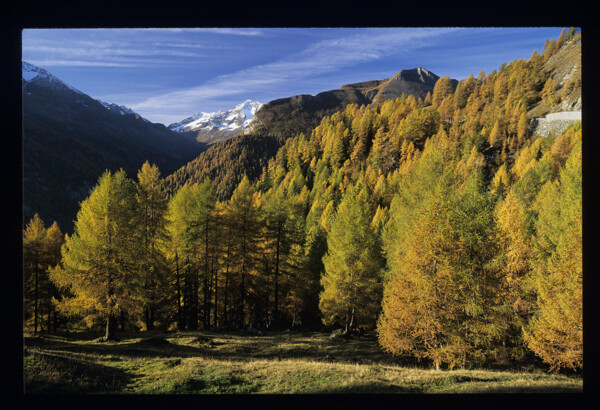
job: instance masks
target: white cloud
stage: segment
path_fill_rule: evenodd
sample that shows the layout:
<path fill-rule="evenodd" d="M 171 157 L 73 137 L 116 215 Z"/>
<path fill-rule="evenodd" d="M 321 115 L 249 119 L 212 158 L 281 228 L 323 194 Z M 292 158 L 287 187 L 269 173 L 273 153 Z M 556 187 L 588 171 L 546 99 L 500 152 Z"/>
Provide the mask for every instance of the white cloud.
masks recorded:
<path fill-rule="evenodd" d="M 179 111 L 183 117 L 190 114 L 189 110 L 211 99 L 219 99 L 225 96 L 239 95 L 243 97 L 260 91 L 275 90 L 281 85 L 292 82 L 303 82 L 319 75 L 334 73 L 339 70 L 358 64 L 379 59 L 384 56 L 424 46 L 428 41 L 455 29 L 367 29 L 344 37 L 319 41 L 309 46 L 303 51 L 286 56 L 277 61 L 259 65 L 232 73 L 219 76 L 199 86 L 170 92 L 148 98 L 143 101 L 132 104 L 132 108 L 149 118 Z"/>

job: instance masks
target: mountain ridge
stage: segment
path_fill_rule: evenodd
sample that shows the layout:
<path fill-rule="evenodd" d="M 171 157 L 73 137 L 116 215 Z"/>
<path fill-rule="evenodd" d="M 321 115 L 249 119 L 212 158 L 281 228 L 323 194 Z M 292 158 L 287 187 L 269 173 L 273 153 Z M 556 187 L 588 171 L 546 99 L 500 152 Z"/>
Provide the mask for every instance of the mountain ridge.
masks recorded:
<path fill-rule="evenodd" d="M 230 138 L 239 134 L 252 120 L 256 112 L 263 104 L 259 102 L 248 99 L 229 110 L 219 110 L 215 112 L 204 112 L 194 114 L 177 123 L 170 124 L 167 128 L 173 131 L 191 134 L 197 141 L 210 144 Z"/>
<path fill-rule="evenodd" d="M 400 97 L 403 93 L 424 99 L 428 92 L 432 93 L 436 82 L 441 77 L 422 67 L 417 67 L 412 69 L 402 70 L 389 79 L 377 80 L 372 80 L 344 85 L 336 89 L 321 92 L 313 96 L 308 94 L 302 94 L 270 101 L 264 104 L 256 113 L 252 122 L 243 130 L 241 134 L 257 133 L 288 137 L 296 134 L 308 132 L 318 124 L 322 118 L 344 108 L 348 105 L 355 103 L 360 105 L 375 103 L 380 103 L 386 100 Z M 454 88 L 458 85 L 458 80 L 450 80 Z"/>
<path fill-rule="evenodd" d="M 132 178 L 146 160 L 159 166 L 163 174 L 167 175 L 193 159 L 207 147 L 186 135 L 168 130 L 164 125 L 152 123 L 133 113 L 109 109 L 97 100 L 65 83 L 44 69 L 23 62 L 22 97 L 23 208 L 25 221 L 29 219 L 37 212 L 43 220 L 56 220 L 63 231 L 70 233 L 79 202 L 85 198 L 100 176 L 107 169 L 115 171 L 122 167 Z"/>
<path fill-rule="evenodd" d="M 255 115 L 253 120 L 236 137 L 213 144 L 196 158 L 166 178 L 172 192 L 176 191 L 185 181 L 200 182 L 207 177 L 213 179 L 219 199 L 225 199 L 229 197 L 244 173 L 251 179 L 259 178 L 262 168 L 284 143 L 287 138 L 303 133 L 307 134 L 320 123 L 321 119 L 343 109 L 350 104 L 365 105 L 399 97 L 404 93 L 411 94 L 418 98 L 425 98 L 428 92 L 432 93 L 436 82 L 440 77 L 421 67 L 409 70 L 402 70 L 389 79 L 379 80 L 372 80 L 344 85 L 337 89 L 322 92 L 315 95 L 303 94 L 272 100 L 262 105 Z M 223 176 L 225 163 L 237 179 L 229 175 Z M 243 157 L 244 168 L 239 163 L 239 157 Z M 452 84 L 455 89 L 457 81 L 452 79 Z"/>

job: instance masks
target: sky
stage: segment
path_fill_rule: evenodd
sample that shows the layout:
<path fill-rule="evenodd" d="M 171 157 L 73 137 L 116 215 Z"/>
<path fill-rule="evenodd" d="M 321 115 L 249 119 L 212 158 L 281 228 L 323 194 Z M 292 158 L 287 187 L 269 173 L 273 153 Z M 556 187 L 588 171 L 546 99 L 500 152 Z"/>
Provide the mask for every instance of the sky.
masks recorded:
<path fill-rule="evenodd" d="M 265 103 L 275 99 L 301 94 L 315 94 L 355 82 L 390 78 L 401 70 L 422 67 L 438 75 L 460 80 L 483 70 L 486 74 L 515 59 L 529 59 L 533 50 L 542 51 L 546 40 L 558 38 L 563 27 L 437 27 L 283 28 L 220 28 L 120 29 L 23 29 L 22 34 L 22 60 L 45 69 L 66 83 L 96 99 L 129 107 L 150 121 L 167 125 L 180 121 L 196 113 L 230 109 L 248 99 Z"/>

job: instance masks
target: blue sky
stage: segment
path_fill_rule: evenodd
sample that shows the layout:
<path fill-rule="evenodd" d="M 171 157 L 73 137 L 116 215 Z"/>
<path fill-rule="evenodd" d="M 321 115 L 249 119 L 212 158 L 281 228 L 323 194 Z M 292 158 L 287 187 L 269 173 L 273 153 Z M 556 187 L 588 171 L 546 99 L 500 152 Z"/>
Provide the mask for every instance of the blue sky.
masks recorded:
<path fill-rule="evenodd" d="M 482 71 L 488 73 L 517 58 L 528 59 L 534 49 L 541 53 L 545 40 L 558 38 L 563 27 L 461 28 L 457 27 L 408 28 L 239 28 L 141 29 L 25 29 L 22 33 L 22 60 L 47 70 L 68 84 L 95 98 L 129 107 L 151 121 L 169 125 L 195 113 L 229 109 L 249 98 L 264 103 L 274 99 L 301 94 L 314 94 L 355 82 L 389 78 L 401 70 L 421 66 L 440 76 L 447 76 L 459 80 Z"/>

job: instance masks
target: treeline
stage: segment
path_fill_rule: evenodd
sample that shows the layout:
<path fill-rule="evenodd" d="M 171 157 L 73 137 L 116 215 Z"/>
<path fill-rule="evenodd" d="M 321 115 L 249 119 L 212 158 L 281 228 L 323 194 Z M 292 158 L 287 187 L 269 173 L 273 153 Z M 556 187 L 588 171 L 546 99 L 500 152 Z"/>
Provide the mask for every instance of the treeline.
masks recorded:
<path fill-rule="evenodd" d="M 349 105 L 345 110 L 324 118 L 311 132 L 288 139 L 254 182 L 244 176 L 229 199 L 218 200 L 211 179 L 183 185 L 170 197 L 157 167 L 145 163 L 134 182 L 122 172 L 106 172 L 81 206 L 74 235 L 64 237 L 59 264 L 38 264 L 59 291 L 55 296 L 38 296 L 40 306 L 55 306 L 60 314 L 82 316 L 89 325 L 106 325 L 106 338 L 113 337 L 117 323 L 143 329 L 187 329 L 252 326 L 266 328 L 298 326 L 341 326 L 345 334 L 375 328 L 382 348 L 395 354 L 406 354 L 430 361 L 437 367 L 473 366 L 498 361 L 519 363 L 538 355 L 553 370 L 582 368 L 582 286 L 581 123 L 575 124 L 560 135 L 543 138 L 530 134 L 527 112 L 533 105 L 558 105 L 566 85 L 555 84 L 542 65 L 564 45 L 579 39 L 572 29 L 527 60 L 514 61 L 487 75 L 470 76 L 453 87 L 448 77 L 440 78 L 433 92 L 423 100 L 408 96 L 369 106 Z M 26 318 L 39 317 L 34 315 L 26 303 Z M 34 221 L 25 229 L 24 238 L 30 235 Z M 26 253 L 26 269 L 31 260 Z"/>

